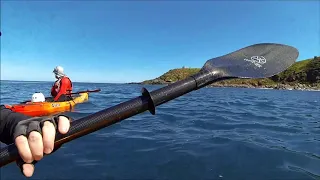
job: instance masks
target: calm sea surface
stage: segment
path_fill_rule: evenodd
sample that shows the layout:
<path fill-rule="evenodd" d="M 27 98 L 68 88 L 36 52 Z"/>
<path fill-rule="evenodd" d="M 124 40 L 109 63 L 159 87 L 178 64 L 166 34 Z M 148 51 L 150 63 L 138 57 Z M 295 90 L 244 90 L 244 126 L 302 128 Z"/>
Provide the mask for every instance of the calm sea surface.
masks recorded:
<path fill-rule="evenodd" d="M 223 88 L 203 88 L 157 107 L 155 116 L 147 112 L 132 117 L 114 125 L 78 139 L 66 144 L 55 153 L 46 157 L 36 165 L 36 171 L 32 179 L 75 179 L 79 180 L 104 179 L 134 179 L 185 180 L 190 179 L 253 180 L 278 179 L 297 180 L 320 179 L 320 92 L 255 89 Z M 102 92 L 91 94 L 88 102 L 77 105 L 74 111 L 68 114 L 77 119 L 140 95 L 141 85 L 111 84 L 74 83 L 75 91 L 81 90 L 101 88 Z M 50 91 L 51 83 L 39 82 L 19 82 L 1 81 L 1 104 L 11 104 L 30 99 L 34 92 L 40 91 L 48 96 Z M 1 168 L 1 180 L 10 179 L 14 180 L 25 179 L 20 173 L 14 162 L 13 163 Z M 149 85 L 147 89 L 152 90 L 162 87 Z"/>

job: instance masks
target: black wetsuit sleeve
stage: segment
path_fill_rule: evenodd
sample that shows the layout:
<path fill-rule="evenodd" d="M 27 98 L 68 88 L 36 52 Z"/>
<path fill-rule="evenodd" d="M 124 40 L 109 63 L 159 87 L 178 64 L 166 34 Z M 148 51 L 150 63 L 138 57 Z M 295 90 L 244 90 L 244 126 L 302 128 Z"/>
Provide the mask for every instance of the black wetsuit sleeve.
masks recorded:
<path fill-rule="evenodd" d="M 2 143 L 9 144 L 13 143 L 13 135 L 14 129 L 17 123 L 22 120 L 27 119 L 32 117 L 28 116 L 27 116 L 23 114 L 14 112 L 9 109 L 8 109 L 3 105 L 1 105 L 1 109 L 0 116 L 1 114 L 0 125 L 0 140 Z"/>

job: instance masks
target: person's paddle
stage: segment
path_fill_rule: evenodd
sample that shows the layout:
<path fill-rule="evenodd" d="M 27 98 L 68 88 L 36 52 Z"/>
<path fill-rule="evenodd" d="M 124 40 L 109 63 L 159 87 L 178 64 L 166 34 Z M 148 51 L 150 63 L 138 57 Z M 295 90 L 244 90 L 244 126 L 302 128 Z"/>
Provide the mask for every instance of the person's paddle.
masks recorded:
<path fill-rule="evenodd" d="M 72 122 L 69 132 L 64 135 L 57 133 L 55 144 L 55 150 L 63 144 L 75 139 L 83 136 L 100 129 L 111 125 L 125 119 L 148 110 L 153 114 L 155 114 L 155 107 L 185 94 L 194 90 L 196 90 L 214 82 L 230 78 L 260 78 L 269 77 L 285 70 L 295 62 L 299 54 L 297 49 L 293 47 L 285 45 L 269 43 L 265 43 L 261 44 L 257 44 L 243 48 L 229 54 L 208 60 L 198 73 L 185 79 L 153 91 L 149 93 L 144 87 L 142 90 L 142 95 L 133 99 L 103 110 Z M 0 154 L 0 167 L 16 160 L 19 156 L 16 146 L 12 144 L 1 149 Z"/>
<path fill-rule="evenodd" d="M 101 91 L 100 87 L 99 89 L 91 90 L 80 91 L 71 93 L 67 93 L 67 95 L 70 95 L 84 93 L 89 93 L 100 92 Z"/>

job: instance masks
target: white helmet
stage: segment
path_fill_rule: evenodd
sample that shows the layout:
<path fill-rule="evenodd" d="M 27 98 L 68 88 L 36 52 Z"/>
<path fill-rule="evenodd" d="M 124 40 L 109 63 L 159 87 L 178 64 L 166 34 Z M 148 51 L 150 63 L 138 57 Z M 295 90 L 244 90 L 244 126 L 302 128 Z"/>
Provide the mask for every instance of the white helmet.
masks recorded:
<path fill-rule="evenodd" d="M 59 66 L 58 66 L 54 68 L 53 73 L 58 77 L 64 76 L 65 74 L 64 75 L 64 71 L 63 67 Z"/>
<path fill-rule="evenodd" d="M 45 97 L 41 92 L 37 92 L 33 94 L 32 97 L 31 102 L 45 102 Z"/>

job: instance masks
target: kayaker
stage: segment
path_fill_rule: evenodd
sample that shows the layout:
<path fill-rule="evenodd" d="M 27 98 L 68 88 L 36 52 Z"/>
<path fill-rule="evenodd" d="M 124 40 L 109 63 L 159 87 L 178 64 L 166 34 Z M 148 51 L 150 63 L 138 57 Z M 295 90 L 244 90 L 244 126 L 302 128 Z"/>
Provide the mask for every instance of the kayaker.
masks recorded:
<path fill-rule="evenodd" d="M 70 123 L 70 118 L 66 116 L 62 115 L 57 116 L 52 119 L 48 117 L 38 117 L 38 119 L 35 119 L 26 115 L 14 112 L 2 105 L 1 106 L 0 132 L 0 142 L 7 144 L 15 143 L 22 159 L 16 162 L 24 176 L 28 177 L 32 176 L 35 168 L 34 165 L 34 161 L 38 161 L 42 159 L 43 154 L 51 154 L 54 147 L 54 143 L 56 130 L 57 128 L 61 134 L 65 134 L 69 131 Z"/>
<path fill-rule="evenodd" d="M 54 99 L 54 101 L 65 101 L 72 100 L 70 93 L 72 92 L 72 83 L 69 77 L 67 77 L 64 73 L 63 67 L 59 66 L 58 66 L 54 68 L 53 72 L 55 75 L 56 80 L 51 89 L 51 94 Z"/>

